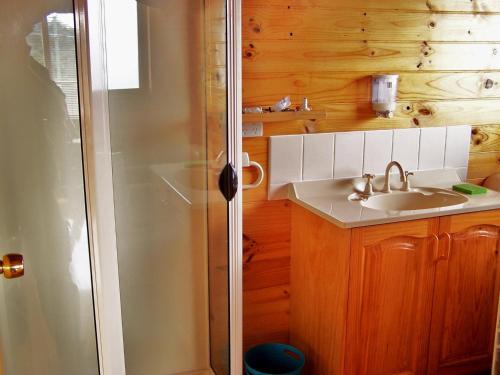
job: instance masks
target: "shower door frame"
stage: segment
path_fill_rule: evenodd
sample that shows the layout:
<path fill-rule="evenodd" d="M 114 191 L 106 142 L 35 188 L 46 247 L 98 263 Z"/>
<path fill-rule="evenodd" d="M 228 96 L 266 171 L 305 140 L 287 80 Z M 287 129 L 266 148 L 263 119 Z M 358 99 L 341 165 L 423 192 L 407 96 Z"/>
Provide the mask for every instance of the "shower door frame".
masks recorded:
<path fill-rule="evenodd" d="M 104 14 L 103 0 L 74 0 L 75 14 L 82 136 L 88 224 L 95 311 L 100 375 L 125 375 L 125 365 L 120 296 L 114 208 L 108 99 L 107 92 L 107 73 L 105 53 Z M 227 148 L 228 162 L 235 166 L 238 176 L 242 176 L 242 123 L 241 14 L 241 0 L 226 0 L 227 18 L 227 111 L 228 117 Z M 242 183 L 240 178 L 238 192 L 228 206 L 229 285 L 230 353 L 230 374 L 239 375 L 242 370 Z"/>

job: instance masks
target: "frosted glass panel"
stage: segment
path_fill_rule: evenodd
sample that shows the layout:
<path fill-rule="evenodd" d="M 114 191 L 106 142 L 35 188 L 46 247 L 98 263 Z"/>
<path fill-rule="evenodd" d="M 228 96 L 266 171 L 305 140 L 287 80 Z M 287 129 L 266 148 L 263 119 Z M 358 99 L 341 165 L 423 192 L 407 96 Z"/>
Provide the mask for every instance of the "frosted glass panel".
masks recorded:
<path fill-rule="evenodd" d="M 138 24 L 139 58 L 139 89 L 109 90 L 114 194 L 126 369 L 127 375 L 205 373 L 210 374 L 212 370 L 220 375 L 229 373 L 227 242 L 227 203 L 218 190 L 216 181 L 227 160 L 226 147 L 225 27 L 225 1 L 214 8 L 211 1 L 197 0 L 180 0 L 158 1 L 140 0 L 138 4 L 136 21 L 124 17 L 122 27 Z M 122 63 L 128 69 L 128 61 L 123 59 Z"/>
<path fill-rule="evenodd" d="M 7 280 L 0 275 L 0 374 L 13 375 L 98 375 L 98 369 L 83 179 L 74 27 L 72 1 L 26 0 L 27 1 L 0 1 L 0 256 L 10 253 L 22 253 L 25 263 L 25 274 L 22 278 Z"/>

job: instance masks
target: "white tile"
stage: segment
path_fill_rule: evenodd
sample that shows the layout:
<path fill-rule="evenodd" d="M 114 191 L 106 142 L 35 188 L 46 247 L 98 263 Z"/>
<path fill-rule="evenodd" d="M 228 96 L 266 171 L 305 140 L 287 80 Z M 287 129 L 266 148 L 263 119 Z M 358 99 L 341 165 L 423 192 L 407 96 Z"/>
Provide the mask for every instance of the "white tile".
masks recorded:
<path fill-rule="evenodd" d="M 288 192 L 289 184 L 287 183 L 285 184 L 270 184 L 269 186 L 268 195 L 268 199 L 271 200 L 276 200 L 287 199 L 288 197 Z"/>
<path fill-rule="evenodd" d="M 276 136 L 274 137 L 270 137 L 269 179 L 269 183 L 273 185 L 287 183 L 294 181 L 302 181 L 302 168 L 303 136 Z"/>
<path fill-rule="evenodd" d="M 333 178 L 334 143 L 334 134 L 330 133 L 325 133 L 323 134 L 316 134 L 304 135 L 303 176 L 303 180 L 312 180 L 329 179 Z"/>
<path fill-rule="evenodd" d="M 367 173 L 379 175 L 385 173 L 385 170 L 388 164 L 391 160 L 392 153 L 393 131 L 391 130 L 381 130 L 379 131 L 369 131 L 365 132 L 364 153 L 364 162 L 363 173 Z"/>
<path fill-rule="evenodd" d="M 467 181 L 468 169 L 467 167 L 462 167 L 464 168 L 457 168 L 456 171 L 460 179 L 465 182 Z"/>
<path fill-rule="evenodd" d="M 419 160 L 419 170 L 423 170 L 442 169 L 444 166 L 444 160 L 446 136 L 446 127 L 436 127 L 434 128 L 425 128 L 421 129 Z"/>
<path fill-rule="evenodd" d="M 392 160 L 397 161 L 402 165 L 405 170 L 410 171 L 414 171 L 418 169 L 419 150 L 420 138 L 420 129 L 395 129 L 394 131 Z"/>
<path fill-rule="evenodd" d="M 340 133 L 335 133 L 334 179 L 342 178 L 357 177 L 362 176 L 363 164 L 364 136 L 364 132 L 344 132 Z"/>
<path fill-rule="evenodd" d="M 468 166 L 470 140 L 471 138 L 471 126 L 451 126 L 447 128 L 445 160 L 445 168 L 462 168 Z"/>

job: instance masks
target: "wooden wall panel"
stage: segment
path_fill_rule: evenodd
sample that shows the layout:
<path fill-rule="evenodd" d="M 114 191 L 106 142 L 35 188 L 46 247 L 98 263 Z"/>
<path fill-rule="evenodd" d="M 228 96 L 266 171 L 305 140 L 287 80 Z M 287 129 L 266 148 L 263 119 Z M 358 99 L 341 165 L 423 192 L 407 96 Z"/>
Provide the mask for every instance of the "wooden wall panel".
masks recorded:
<path fill-rule="evenodd" d="M 424 71 L 468 71 L 500 69 L 500 43 L 463 43 L 417 42 L 369 41 L 365 40 L 351 41 L 313 41 L 291 40 L 279 42 L 275 40 L 243 41 L 243 74 L 262 72 L 299 72 L 303 71 L 322 72 L 346 72 L 350 71 L 373 72 Z"/>
<path fill-rule="evenodd" d="M 244 95 L 246 105 L 271 105 L 286 92 L 296 104 L 302 99 L 306 95 L 316 108 L 335 103 L 371 103 L 371 75 L 365 72 L 332 73 L 328 72 L 274 73 L 248 73 L 245 78 Z M 500 72 L 495 71 L 491 72 L 429 72 L 401 72 L 398 93 L 398 99 L 403 101 L 472 99 L 485 98 L 500 98 Z"/>
<path fill-rule="evenodd" d="M 264 125 L 264 137 L 244 139 L 243 148 L 267 170 L 267 141 L 272 135 L 457 125 L 466 124 L 473 126 L 469 171 L 469 180 L 480 184 L 488 174 L 500 171 L 500 0 L 349 0 L 243 0 L 243 100 L 245 106 L 270 105 L 286 95 L 290 95 L 294 104 L 299 104 L 303 97 L 308 97 L 313 109 L 327 110 L 327 120 L 277 122 Z M 245 208 L 245 234 L 258 233 L 259 242 L 265 243 L 267 258 L 256 265 L 245 279 L 245 342 L 257 343 L 275 337 L 287 338 L 283 326 L 287 321 L 288 310 L 283 310 L 282 295 L 270 287 L 285 291 L 288 285 L 275 285 L 278 274 L 285 275 L 288 265 L 285 254 L 291 250 L 282 239 L 288 237 L 282 232 L 274 237 L 274 221 L 289 220 L 289 212 L 280 217 L 283 201 L 264 203 L 267 198 L 267 177 L 262 187 L 244 193 Z M 396 73 L 400 75 L 397 110 L 394 119 L 376 119 L 371 108 L 371 74 Z M 266 319 L 262 309 L 274 312 L 267 318 L 275 320 L 280 328 L 275 330 L 268 323 L 257 324 L 257 319 Z M 244 181 L 255 177 L 251 171 L 245 171 Z M 273 246 L 280 249 L 279 253 L 268 252 Z M 266 231 L 262 231 L 262 223 L 267 224 Z M 254 325 L 258 331 L 249 332 Z M 266 217 L 265 212 L 276 213 Z"/>
<path fill-rule="evenodd" d="M 497 40 L 496 34 L 500 33 L 500 15 L 496 14 L 480 15 L 469 13 L 450 14 L 440 13 L 413 13 L 390 10 L 383 11 L 379 10 L 345 9 L 313 7 L 291 7 L 269 3 L 264 6 L 247 10 L 242 21 L 244 38 L 251 41 L 265 40 L 339 41 L 352 40 L 356 41 L 363 39 L 374 41 L 380 40 L 403 41 L 451 41 L 455 42 L 488 41 Z"/>
<path fill-rule="evenodd" d="M 388 10 L 411 11 L 457 12 L 476 13 L 500 12 L 500 0 L 414 0 L 410 1 L 394 0 L 351 0 L 347 1 L 331 0 L 290 0 L 288 1 L 273 1 L 272 3 L 277 6 L 281 6 L 283 9 L 303 7 L 317 7 L 325 9 L 341 9 L 346 8 L 364 10 Z M 271 2 L 268 0 L 244 0 L 243 8 L 244 12 L 249 9 L 261 8 L 266 6 Z"/>
<path fill-rule="evenodd" d="M 494 152 L 500 149 L 500 125 L 492 125 L 490 126 L 477 126 L 473 128 L 472 132 L 471 147 L 470 151 L 475 153 L 480 152 Z"/>
<path fill-rule="evenodd" d="M 470 154 L 469 168 L 470 168 L 468 177 L 471 179 L 475 179 L 484 178 L 496 172 L 500 172 L 500 151 L 494 151 L 496 152 L 474 153 Z"/>
<path fill-rule="evenodd" d="M 265 342 L 288 342 L 289 338 L 289 315 L 290 308 L 289 285 L 286 284 L 277 286 L 245 291 L 245 300 L 243 322 L 244 339 L 243 346 L 245 350 L 255 345 Z"/>
<path fill-rule="evenodd" d="M 417 101 L 413 102 L 399 101 L 393 119 L 389 120 L 374 117 L 370 103 L 331 103 L 322 107 L 328 111 L 326 120 L 321 120 L 314 122 L 295 121 L 291 122 L 278 122 L 264 125 L 264 135 L 268 136 L 284 134 L 295 134 L 355 130 L 368 130 L 419 127 L 429 127 L 455 125 L 487 125 L 499 122 L 500 100 L 453 100 L 448 101 Z M 246 140 L 248 145 L 255 141 Z"/>
<path fill-rule="evenodd" d="M 244 297 L 244 348 L 266 341 L 288 341 L 289 290 L 290 276 L 290 203 L 285 200 L 280 201 L 260 201 L 244 203 L 243 243 Z"/>

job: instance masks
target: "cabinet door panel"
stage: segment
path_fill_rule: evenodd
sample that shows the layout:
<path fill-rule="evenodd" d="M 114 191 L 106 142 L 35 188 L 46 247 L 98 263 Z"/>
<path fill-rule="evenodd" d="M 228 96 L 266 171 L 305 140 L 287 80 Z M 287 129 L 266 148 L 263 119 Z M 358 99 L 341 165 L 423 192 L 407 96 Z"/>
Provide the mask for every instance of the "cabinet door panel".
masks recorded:
<path fill-rule="evenodd" d="M 444 249 L 445 257 L 437 266 L 430 349 L 429 374 L 475 374 L 481 371 L 487 371 L 491 366 L 495 328 L 499 286 L 499 227 L 495 225 L 475 225 L 450 233 L 445 233 L 441 236 L 440 247 Z M 442 220 L 451 229 L 452 220 L 460 220 L 452 218 Z"/>
<path fill-rule="evenodd" d="M 362 229 L 353 231 L 353 242 L 349 296 L 346 366 L 346 374 L 425 374 L 427 366 L 428 343 L 436 260 L 438 256 L 437 238 L 434 234 L 427 237 L 400 236 L 368 241 L 369 235 Z M 388 233 L 396 234 L 399 232 L 389 230 Z"/>

